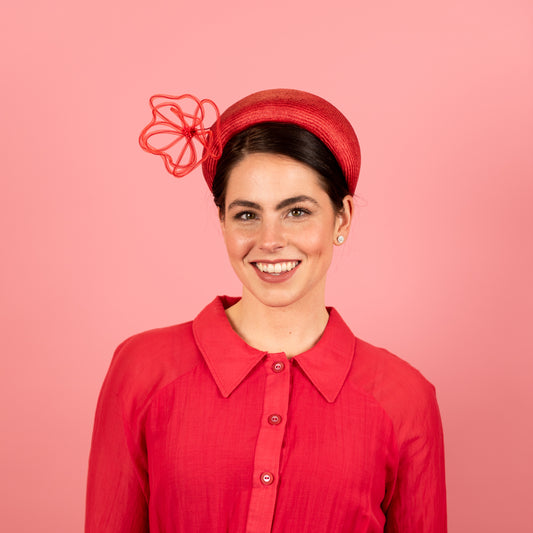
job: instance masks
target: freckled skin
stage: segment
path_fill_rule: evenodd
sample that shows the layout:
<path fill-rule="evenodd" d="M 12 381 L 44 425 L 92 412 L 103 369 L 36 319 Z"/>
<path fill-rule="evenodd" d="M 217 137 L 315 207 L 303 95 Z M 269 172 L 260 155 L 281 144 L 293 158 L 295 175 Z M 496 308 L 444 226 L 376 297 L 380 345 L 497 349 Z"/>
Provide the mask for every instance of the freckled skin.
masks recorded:
<path fill-rule="evenodd" d="M 256 153 L 248 155 L 234 167 L 229 177 L 226 193 L 226 211 L 220 221 L 230 261 L 243 286 L 243 298 L 252 297 L 268 307 L 282 307 L 305 303 L 313 305 L 324 301 L 326 274 L 332 259 L 335 238 L 342 232 L 347 235 L 351 212 L 350 196 L 345 201 L 349 215 L 336 213 L 326 192 L 322 189 L 315 171 L 309 167 L 288 157 L 271 154 Z M 258 276 L 254 261 L 294 261 L 300 262 L 290 278 L 280 283 L 269 283 Z M 288 199 L 299 197 L 300 200 L 288 203 Z"/>

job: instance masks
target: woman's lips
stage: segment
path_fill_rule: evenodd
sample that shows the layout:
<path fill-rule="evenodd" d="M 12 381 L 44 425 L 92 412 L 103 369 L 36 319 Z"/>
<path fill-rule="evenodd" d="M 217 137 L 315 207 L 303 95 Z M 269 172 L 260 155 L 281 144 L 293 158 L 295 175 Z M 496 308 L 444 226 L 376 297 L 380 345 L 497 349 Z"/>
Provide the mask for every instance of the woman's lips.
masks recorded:
<path fill-rule="evenodd" d="M 293 260 L 293 261 L 266 262 L 258 261 L 252 263 L 257 274 L 262 280 L 272 283 L 277 283 L 285 281 L 293 275 L 300 263 L 300 261 Z"/>

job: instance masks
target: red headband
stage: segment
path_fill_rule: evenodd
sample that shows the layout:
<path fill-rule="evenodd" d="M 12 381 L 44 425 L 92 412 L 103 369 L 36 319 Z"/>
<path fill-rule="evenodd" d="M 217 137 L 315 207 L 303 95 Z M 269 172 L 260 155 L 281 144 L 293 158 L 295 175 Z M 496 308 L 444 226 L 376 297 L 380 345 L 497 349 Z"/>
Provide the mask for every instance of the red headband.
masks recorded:
<path fill-rule="evenodd" d="M 201 164 L 204 176 L 211 190 L 217 162 L 225 145 L 231 137 L 253 125 L 265 122 L 281 122 L 295 124 L 313 133 L 328 147 L 337 160 L 345 176 L 350 193 L 354 193 L 359 174 L 360 164 L 360 149 L 356 135 L 351 125 L 341 112 L 327 101 L 315 95 L 303 91 L 287 89 L 272 89 L 258 92 L 245 97 L 231 106 L 219 117 L 216 107 L 211 100 L 199 100 L 189 95 L 178 97 L 165 97 L 158 94 L 151 99 L 153 118 L 151 122 L 141 133 L 140 142 L 143 149 L 163 157 L 167 170 L 177 177 L 183 176 Z M 193 113 L 184 114 L 176 103 L 181 98 L 191 98 L 196 102 L 197 108 Z M 159 134 L 175 136 L 175 140 L 167 141 L 159 150 L 147 143 L 151 137 Z M 215 107 L 217 118 L 208 130 L 203 124 L 206 103 Z M 198 160 L 193 142 L 195 138 L 203 148 L 202 157 Z M 169 148 L 173 148 L 181 142 L 183 146 L 174 156 L 168 153 Z M 167 106 L 175 120 L 170 120 L 161 112 Z M 169 101 L 153 106 L 156 98 L 165 98 Z"/>

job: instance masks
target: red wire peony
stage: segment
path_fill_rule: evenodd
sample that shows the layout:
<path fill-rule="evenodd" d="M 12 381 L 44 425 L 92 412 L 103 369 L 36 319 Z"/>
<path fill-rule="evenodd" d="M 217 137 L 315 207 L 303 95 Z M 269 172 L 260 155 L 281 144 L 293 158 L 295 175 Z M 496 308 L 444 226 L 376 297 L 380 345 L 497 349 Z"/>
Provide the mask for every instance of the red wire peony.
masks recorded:
<path fill-rule="evenodd" d="M 140 145 L 145 151 L 162 157 L 167 170 L 176 177 L 182 177 L 188 174 L 209 157 L 219 158 L 221 154 L 221 146 L 215 141 L 220 135 L 213 135 L 212 129 L 219 127 L 219 111 L 215 103 L 208 99 L 200 100 L 194 96 L 189 94 L 179 96 L 159 95 L 151 96 L 150 101 L 153 119 L 142 131 L 139 138 Z M 212 128 L 203 126 L 208 112 L 208 107 L 212 107 L 215 117 Z M 197 156 L 195 142 L 199 144 L 204 153 L 202 158 Z"/>

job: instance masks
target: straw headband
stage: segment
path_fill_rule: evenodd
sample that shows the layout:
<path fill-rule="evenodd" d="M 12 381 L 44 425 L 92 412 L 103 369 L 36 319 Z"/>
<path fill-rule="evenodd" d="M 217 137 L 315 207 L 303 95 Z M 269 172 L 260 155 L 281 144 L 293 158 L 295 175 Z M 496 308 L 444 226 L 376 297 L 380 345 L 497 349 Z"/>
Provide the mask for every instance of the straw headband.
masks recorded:
<path fill-rule="evenodd" d="M 304 128 L 320 139 L 334 155 L 345 176 L 350 194 L 354 193 L 360 170 L 360 149 L 357 137 L 350 123 L 340 111 L 327 101 L 317 96 L 303 91 L 287 89 L 274 89 L 254 93 L 238 101 L 220 115 L 217 106 L 210 100 L 200 100 L 191 95 L 174 96 L 156 95 L 151 98 L 152 120 L 142 131 L 139 140 L 141 147 L 147 152 L 161 156 L 168 171 L 176 177 L 183 177 L 201 164 L 205 180 L 211 190 L 218 161 L 227 142 L 235 135 L 253 125 L 268 122 L 290 123 Z M 211 127 L 204 126 L 208 114 L 213 115 Z M 196 145 L 202 148 L 202 157 L 197 156 Z"/>

